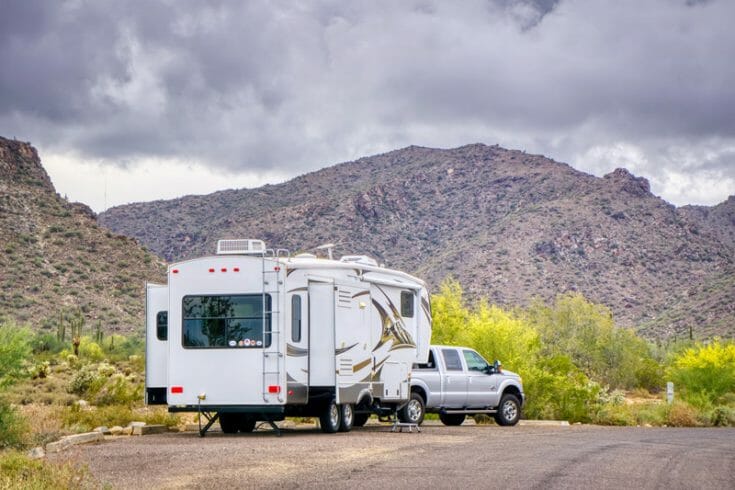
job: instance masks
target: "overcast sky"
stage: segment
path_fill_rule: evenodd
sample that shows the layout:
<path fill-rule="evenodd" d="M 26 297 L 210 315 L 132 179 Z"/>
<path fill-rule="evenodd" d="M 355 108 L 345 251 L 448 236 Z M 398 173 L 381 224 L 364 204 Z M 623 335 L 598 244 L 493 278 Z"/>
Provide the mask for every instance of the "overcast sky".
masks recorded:
<path fill-rule="evenodd" d="M 539 153 L 599 176 L 622 166 L 650 180 L 654 193 L 675 204 L 716 204 L 735 192 L 735 3 L 731 0 L 645 0 L 323 1 L 60 1 L 4 0 L 0 20 L 0 135 L 33 142 L 59 191 L 100 211 L 106 206 L 278 182 L 310 170 L 414 144 L 444 148 L 479 142 Z"/>

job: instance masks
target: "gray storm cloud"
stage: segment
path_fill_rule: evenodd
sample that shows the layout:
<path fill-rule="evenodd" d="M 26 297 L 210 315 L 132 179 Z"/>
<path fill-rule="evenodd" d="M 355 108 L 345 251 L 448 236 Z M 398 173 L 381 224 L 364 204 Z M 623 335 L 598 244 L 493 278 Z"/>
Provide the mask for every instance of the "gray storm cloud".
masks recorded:
<path fill-rule="evenodd" d="M 197 1 L 80 1 L 52 2 L 12 0 L 4 3 L 0 32 L 0 134 L 30 140 L 49 151 L 71 151 L 119 165 L 143 157 L 195 159 L 208 166 L 230 170 L 286 170 L 294 174 L 328 164 L 412 144 L 449 147 L 477 141 L 539 152 L 597 174 L 624 165 L 651 179 L 655 190 L 670 199 L 706 201 L 708 181 L 720 183 L 711 200 L 724 199 L 722 183 L 735 185 L 735 33 L 730 24 L 735 15 L 735 4 L 729 1 L 531 0 L 376 2 Z M 698 191 L 687 194 L 687 178 Z"/>

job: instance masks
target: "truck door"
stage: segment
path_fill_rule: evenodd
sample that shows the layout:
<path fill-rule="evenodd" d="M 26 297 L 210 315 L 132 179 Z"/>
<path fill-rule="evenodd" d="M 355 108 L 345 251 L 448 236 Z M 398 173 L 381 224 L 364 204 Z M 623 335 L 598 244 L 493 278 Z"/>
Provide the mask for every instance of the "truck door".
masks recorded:
<path fill-rule="evenodd" d="M 463 368 L 458 350 L 453 348 L 441 348 L 442 359 L 444 366 L 444 373 L 442 377 L 442 392 L 443 396 L 441 406 L 448 408 L 462 408 L 466 406 L 467 398 L 467 389 L 468 383 L 467 374 Z"/>
<path fill-rule="evenodd" d="M 295 292 L 288 295 L 287 300 L 286 330 L 285 334 L 286 340 L 287 398 L 288 404 L 304 404 L 308 402 L 309 382 L 310 378 L 309 367 L 309 333 L 308 296 L 303 292 Z"/>
<path fill-rule="evenodd" d="M 498 402 L 497 383 L 497 376 L 488 374 L 488 364 L 485 359 L 476 352 L 468 349 L 463 349 L 463 356 L 467 367 L 468 379 L 467 396 L 468 394 L 467 406 L 472 408 L 489 407 L 487 406 L 496 407 Z"/>

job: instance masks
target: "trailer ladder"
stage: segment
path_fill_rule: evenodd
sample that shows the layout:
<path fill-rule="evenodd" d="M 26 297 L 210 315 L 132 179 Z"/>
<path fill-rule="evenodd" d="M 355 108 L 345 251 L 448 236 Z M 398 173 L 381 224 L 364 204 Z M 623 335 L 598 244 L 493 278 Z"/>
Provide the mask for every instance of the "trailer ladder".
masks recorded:
<path fill-rule="evenodd" d="M 287 258 L 291 255 L 287 249 L 268 249 L 263 251 L 262 260 L 262 333 L 263 345 L 262 368 L 262 394 L 264 402 L 270 402 L 272 396 L 276 395 L 279 402 L 284 402 L 283 389 L 280 385 L 281 377 L 281 364 L 283 360 L 283 353 L 280 348 L 281 344 L 281 312 L 280 308 L 281 302 L 280 292 L 283 281 L 279 279 L 281 271 L 281 258 Z M 266 299 L 268 294 L 272 295 L 269 308 Z M 271 386 L 277 387 L 272 391 Z"/>

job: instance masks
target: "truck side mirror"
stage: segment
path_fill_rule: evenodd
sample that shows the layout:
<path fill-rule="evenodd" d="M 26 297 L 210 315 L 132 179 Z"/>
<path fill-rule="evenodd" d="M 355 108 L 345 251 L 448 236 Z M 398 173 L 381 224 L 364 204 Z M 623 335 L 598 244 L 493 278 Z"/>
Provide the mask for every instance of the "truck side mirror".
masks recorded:
<path fill-rule="evenodd" d="M 502 373 L 502 365 L 500 361 L 499 360 L 495 360 L 493 364 L 493 371 L 496 373 Z"/>

